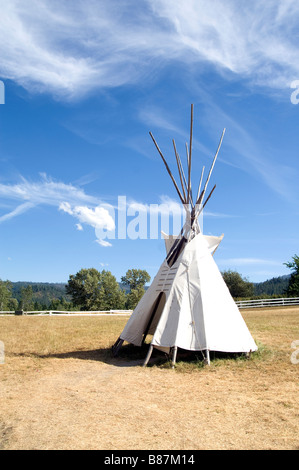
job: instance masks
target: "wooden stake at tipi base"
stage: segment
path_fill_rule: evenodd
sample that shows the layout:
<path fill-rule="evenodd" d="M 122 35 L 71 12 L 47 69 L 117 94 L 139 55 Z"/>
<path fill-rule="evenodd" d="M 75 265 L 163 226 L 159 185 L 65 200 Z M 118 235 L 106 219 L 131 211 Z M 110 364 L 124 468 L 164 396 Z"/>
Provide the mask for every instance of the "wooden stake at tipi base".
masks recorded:
<path fill-rule="evenodd" d="M 198 222 L 198 218 L 215 190 L 215 184 L 206 198 L 207 189 L 223 140 L 225 129 L 223 131 L 206 180 L 201 191 L 204 169 L 202 169 L 195 202 L 192 196 L 191 174 L 193 129 L 193 105 L 191 105 L 190 140 L 189 147 L 186 142 L 187 169 L 185 173 L 174 140 L 173 144 L 181 190 L 151 131 L 150 135 L 172 181 L 186 212 L 186 219 L 179 236 L 174 236 L 163 234 L 166 248 L 166 257 L 151 285 L 142 297 L 112 349 L 116 357 L 124 341 L 140 346 L 144 343 L 147 336 L 153 335 L 144 363 L 146 367 L 155 348 L 168 354 L 172 353 L 172 367 L 175 366 L 178 350 L 200 351 L 206 364 L 210 365 L 210 351 L 248 354 L 258 349 L 230 293 L 214 260 L 213 256 L 224 236 L 209 236 L 202 233 Z"/>

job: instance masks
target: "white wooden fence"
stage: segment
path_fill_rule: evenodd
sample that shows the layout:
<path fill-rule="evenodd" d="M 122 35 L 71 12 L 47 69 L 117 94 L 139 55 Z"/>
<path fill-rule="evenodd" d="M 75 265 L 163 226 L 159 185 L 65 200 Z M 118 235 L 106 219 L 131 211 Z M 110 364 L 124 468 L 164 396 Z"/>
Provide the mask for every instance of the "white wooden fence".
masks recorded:
<path fill-rule="evenodd" d="M 249 300 L 237 301 L 236 303 L 239 308 L 249 308 L 266 307 L 294 305 L 299 305 L 299 297 L 295 297 L 291 298 L 275 298 L 261 299 Z"/>
<path fill-rule="evenodd" d="M 0 311 L 0 315 L 14 314 L 15 315 L 23 315 L 46 316 L 69 316 L 67 317 L 76 316 L 101 316 L 124 315 L 130 315 L 132 312 L 132 310 L 120 310 L 98 311 L 70 311 L 46 310 L 44 311 L 5 311 Z"/>
<path fill-rule="evenodd" d="M 0 316 L 10 314 L 15 315 L 19 315 L 26 314 L 24 315 L 45 316 L 69 316 L 67 317 L 76 316 L 91 316 L 126 315 L 131 315 L 132 310 L 120 310 L 98 311 L 62 311 L 47 310 L 43 311 L 31 311 L 25 312 L 19 311 L 0 311 Z M 275 298 L 261 299 L 249 300 L 237 301 L 236 304 L 240 309 L 245 308 L 272 307 L 275 306 L 284 306 L 299 305 L 299 297 L 294 297 L 292 298 Z"/>

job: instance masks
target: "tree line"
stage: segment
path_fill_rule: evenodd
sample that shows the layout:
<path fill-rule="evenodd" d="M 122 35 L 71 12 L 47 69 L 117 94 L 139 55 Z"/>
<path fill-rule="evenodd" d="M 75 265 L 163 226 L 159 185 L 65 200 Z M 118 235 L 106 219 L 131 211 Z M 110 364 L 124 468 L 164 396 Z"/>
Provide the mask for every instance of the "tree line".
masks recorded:
<path fill-rule="evenodd" d="M 74 275 L 70 275 L 68 282 L 64 287 L 64 293 L 57 298 L 52 298 L 47 304 L 39 302 L 36 298 L 36 290 L 38 285 L 34 284 L 21 285 L 18 291 L 18 295 L 14 297 L 13 284 L 9 281 L 4 281 L 0 280 L 0 311 L 14 311 L 21 310 L 25 311 L 58 310 L 66 311 L 79 310 L 91 311 L 100 310 L 111 310 L 134 309 L 141 298 L 145 291 L 145 285 L 150 282 L 150 276 L 145 270 L 137 269 L 129 269 L 125 276 L 121 276 L 121 283 L 118 283 L 115 276 L 109 271 L 103 270 L 101 272 L 94 268 L 82 269 Z M 43 284 L 42 289 L 48 289 Z M 49 284 L 49 289 L 54 288 Z M 56 292 L 60 289 L 56 288 Z"/>
<path fill-rule="evenodd" d="M 284 263 L 291 271 L 291 275 L 271 279 L 262 283 L 256 284 L 249 282 L 248 279 L 243 277 L 237 272 L 229 270 L 221 273 L 229 289 L 232 296 L 235 300 L 249 299 L 271 297 L 299 297 L 299 255 L 294 255 L 291 262 Z M 267 294 L 264 293 L 267 289 Z"/>
<path fill-rule="evenodd" d="M 12 283 L 8 281 L 0 281 L 0 311 L 11 311 L 22 310 L 26 311 L 43 310 L 86 310 L 84 311 L 134 309 L 145 292 L 145 287 L 150 281 L 150 276 L 146 270 L 136 269 L 129 269 L 121 279 L 121 283 L 118 283 L 115 277 L 111 272 L 106 270 L 100 271 L 94 268 L 82 269 L 75 274 L 69 276 L 68 282 L 64 287 L 65 295 L 61 289 L 62 294 L 57 298 L 52 298 L 47 306 L 34 299 L 34 290 L 39 288 L 28 284 L 21 285 L 17 299 L 13 294 Z M 246 298 L 258 298 L 255 285 L 236 271 L 227 270 L 221 273 L 233 298 L 239 300 Z M 276 287 L 276 295 L 290 297 L 299 297 L 299 256 L 295 255 L 290 262 L 284 264 L 291 270 L 291 275 L 283 281 L 283 292 L 279 291 L 274 278 L 268 282 Z M 260 295 L 266 296 L 261 291 Z"/>

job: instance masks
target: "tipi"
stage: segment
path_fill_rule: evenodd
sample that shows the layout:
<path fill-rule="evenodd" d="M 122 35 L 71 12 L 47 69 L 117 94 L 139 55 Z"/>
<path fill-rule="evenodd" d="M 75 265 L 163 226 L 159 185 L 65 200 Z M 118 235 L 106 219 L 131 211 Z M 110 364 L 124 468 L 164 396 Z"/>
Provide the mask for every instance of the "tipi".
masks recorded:
<path fill-rule="evenodd" d="M 215 186 L 203 203 L 209 180 L 224 137 L 224 130 L 203 189 L 201 189 L 204 168 L 202 172 L 195 202 L 192 196 L 191 175 L 193 121 L 193 104 L 191 107 L 190 145 L 186 144 L 188 173 L 186 178 L 174 141 L 173 143 L 181 186 L 180 190 L 159 147 L 151 133 L 150 134 L 172 180 L 186 211 L 186 220 L 179 236 L 168 236 L 163 233 L 167 255 L 152 283 L 137 305 L 120 336 L 113 347 L 113 352 L 116 356 L 124 340 L 140 347 L 148 335 L 153 335 L 144 365 L 147 365 L 154 347 L 168 353 L 172 352 L 172 363 L 175 364 L 178 348 L 194 351 L 202 351 L 208 364 L 210 363 L 210 351 L 245 353 L 257 350 L 257 347 L 232 297 L 213 258 L 214 253 L 223 237 L 206 236 L 201 233 L 197 218 L 205 206 L 215 188 Z"/>

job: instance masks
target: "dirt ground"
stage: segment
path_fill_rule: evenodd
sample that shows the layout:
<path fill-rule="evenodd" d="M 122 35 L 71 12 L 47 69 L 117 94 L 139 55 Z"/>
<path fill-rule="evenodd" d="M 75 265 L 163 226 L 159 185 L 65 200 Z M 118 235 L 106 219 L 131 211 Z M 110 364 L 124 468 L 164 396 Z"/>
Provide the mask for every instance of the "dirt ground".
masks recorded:
<path fill-rule="evenodd" d="M 29 351 L 18 352 L 17 345 L 11 354 L 7 345 L 5 363 L 0 366 L 0 450 L 53 450 L 76 449 L 143 450 L 276 449 L 299 449 L 299 409 L 298 405 L 299 365 L 291 362 L 291 342 L 298 339 L 299 309 L 288 310 L 283 323 L 279 314 L 261 313 L 259 318 L 256 311 L 245 315 L 254 332 L 254 338 L 267 347 L 260 358 L 247 361 L 212 361 L 211 366 L 191 369 L 178 366 L 176 370 L 160 366 L 140 367 L 140 360 L 121 357 L 115 359 L 94 349 L 80 350 L 73 348 L 66 353 L 38 354 Z M 24 319 L 29 330 L 35 319 Z"/>

